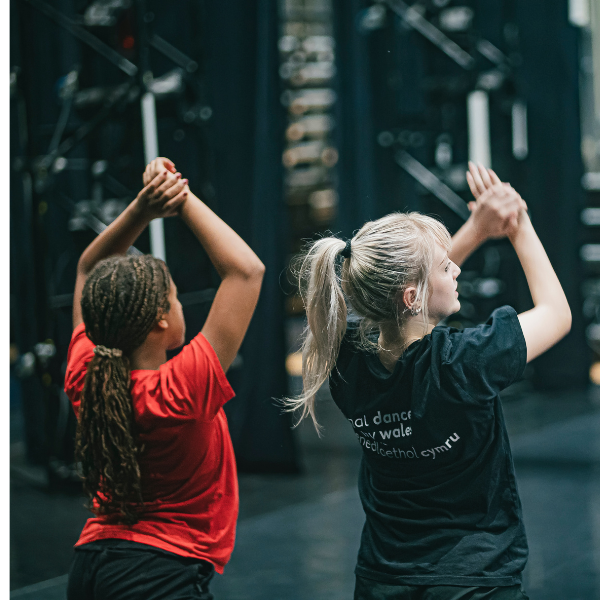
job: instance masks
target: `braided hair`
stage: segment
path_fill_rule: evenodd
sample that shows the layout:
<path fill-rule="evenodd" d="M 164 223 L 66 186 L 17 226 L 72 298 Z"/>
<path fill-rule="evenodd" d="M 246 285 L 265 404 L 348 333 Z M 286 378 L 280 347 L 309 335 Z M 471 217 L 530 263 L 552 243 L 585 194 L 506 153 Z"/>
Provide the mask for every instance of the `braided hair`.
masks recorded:
<path fill-rule="evenodd" d="M 132 352 L 141 345 L 163 314 L 169 311 L 170 275 L 165 263 L 149 255 L 110 257 L 98 263 L 87 279 L 82 293 L 81 306 L 87 335 L 98 349 L 88 366 L 80 406 L 76 439 L 76 455 L 81 464 L 84 490 L 89 498 L 89 508 L 96 514 L 114 514 L 116 521 L 130 525 L 137 522 L 144 505 L 138 456 L 142 450 L 136 440 L 133 407 L 130 391 L 130 357 Z"/>

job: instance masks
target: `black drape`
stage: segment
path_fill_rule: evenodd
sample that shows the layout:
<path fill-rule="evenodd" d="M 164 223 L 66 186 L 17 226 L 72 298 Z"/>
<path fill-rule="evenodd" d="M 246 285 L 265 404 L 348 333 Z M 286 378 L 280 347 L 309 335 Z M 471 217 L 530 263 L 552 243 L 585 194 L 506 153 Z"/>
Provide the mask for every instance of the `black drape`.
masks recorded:
<path fill-rule="evenodd" d="M 265 278 L 257 309 L 241 351 L 242 366 L 230 374 L 237 397 L 226 406 L 238 464 L 241 470 L 278 471 L 296 471 L 297 462 L 289 415 L 283 415 L 273 399 L 283 398 L 287 392 L 287 376 L 285 371 L 284 300 L 279 278 L 284 268 L 286 227 L 282 190 L 283 110 L 280 100 L 277 41 L 278 37 L 277 3 L 273 0 L 237 0 L 227 3 L 207 3 L 204 29 L 207 33 L 207 82 L 213 109 L 214 182 L 220 215 L 247 240 L 266 266 Z"/>

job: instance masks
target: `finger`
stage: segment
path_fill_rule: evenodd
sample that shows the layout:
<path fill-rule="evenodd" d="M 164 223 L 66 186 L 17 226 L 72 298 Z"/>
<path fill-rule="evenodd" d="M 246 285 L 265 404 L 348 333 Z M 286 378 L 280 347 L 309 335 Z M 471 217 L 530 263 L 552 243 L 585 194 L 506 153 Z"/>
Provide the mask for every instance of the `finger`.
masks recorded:
<path fill-rule="evenodd" d="M 160 173 L 153 178 L 150 183 L 141 191 L 151 196 L 156 193 L 157 188 L 166 180 L 168 173 L 169 172 L 165 170 Z"/>
<path fill-rule="evenodd" d="M 468 203 L 468 208 L 471 212 L 475 209 L 476 205 L 476 202 L 472 201 Z"/>
<path fill-rule="evenodd" d="M 186 187 L 188 183 L 188 179 L 180 179 L 176 184 L 172 186 L 161 194 L 161 199 L 168 201 L 176 196 Z"/>
<path fill-rule="evenodd" d="M 485 186 L 480 173 L 476 165 L 469 160 L 469 169 L 472 176 L 475 184 L 480 195 L 487 190 L 486 186 Z"/>
<path fill-rule="evenodd" d="M 175 164 L 169 159 L 165 157 L 159 157 L 157 160 L 161 161 L 163 166 L 168 169 L 171 173 L 175 173 L 176 171 Z"/>
<path fill-rule="evenodd" d="M 143 177 L 144 185 L 146 185 L 153 179 L 152 174 L 153 172 L 151 168 L 151 164 L 148 164 L 145 169 L 144 172 Z"/>
<path fill-rule="evenodd" d="M 492 184 L 490 189 L 498 198 L 503 198 L 510 194 L 512 189 L 510 185 L 501 182 L 497 184 Z"/>
<path fill-rule="evenodd" d="M 500 179 L 497 175 L 492 169 L 488 169 L 488 173 L 492 182 L 492 184 L 500 184 L 502 183 Z"/>
<path fill-rule="evenodd" d="M 473 196 L 477 199 L 480 194 L 480 193 L 475 184 L 472 174 L 469 172 L 467 172 L 466 177 L 470 190 Z"/>
<path fill-rule="evenodd" d="M 168 172 L 166 180 L 155 190 L 154 196 L 156 200 L 161 196 L 170 188 L 174 185 L 178 183 L 181 177 L 180 173 L 173 174 Z"/>
<path fill-rule="evenodd" d="M 480 174 L 482 180 L 486 188 L 487 189 L 488 189 L 492 186 L 492 182 L 487 169 L 480 163 L 478 165 L 478 170 Z"/>
<path fill-rule="evenodd" d="M 151 172 L 158 172 L 163 170 L 167 167 L 163 164 L 161 159 L 157 158 L 154 158 L 148 165 L 148 167 Z"/>
<path fill-rule="evenodd" d="M 175 197 L 171 199 L 164 205 L 164 209 L 169 215 L 177 213 L 180 206 L 184 203 L 187 198 L 189 194 L 189 190 L 186 185 L 186 187 L 178 193 Z"/>

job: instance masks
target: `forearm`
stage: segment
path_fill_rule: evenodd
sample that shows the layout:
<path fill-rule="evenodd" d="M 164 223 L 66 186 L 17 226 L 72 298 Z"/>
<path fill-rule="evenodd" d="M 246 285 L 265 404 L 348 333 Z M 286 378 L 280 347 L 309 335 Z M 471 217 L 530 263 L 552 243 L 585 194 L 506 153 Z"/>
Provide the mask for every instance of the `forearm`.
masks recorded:
<path fill-rule="evenodd" d="M 532 298 L 535 307 L 542 306 L 548 306 L 559 316 L 563 316 L 570 322 L 570 309 L 565 294 L 541 242 L 535 231 L 527 214 L 523 212 L 521 216 L 522 222 L 514 235 L 510 236 L 510 240 L 514 247 L 526 277 Z"/>
<path fill-rule="evenodd" d="M 83 273 L 88 274 L 100 260 L 116 254 L 125 254 L 131 246 L 148 225 L 149 219 L 140 213 L 136 198 L 86 249 L 79 259 L 78 270 Z"/>
<path fill-rule="evenodd" d="M 197 238 L 207 253 L 213 265 L 222 279 L 233 276 L 240 276 L 245 278 L 257 276 L 262 277 L 264 266 L 258 257 L 236 232 L 232 229 L 195 195 L 191 191 L 181 210 L 181 217 Z"/>
<path fill-rule="evenodd" d="M 448 257 L 456 264 L 460 267 L 464 262 L 485 240 L 478 232 L 473 222 L 473 217 L 470 217 L 465 223 L 456 233 L 452 238 L 452 247 Z"/>

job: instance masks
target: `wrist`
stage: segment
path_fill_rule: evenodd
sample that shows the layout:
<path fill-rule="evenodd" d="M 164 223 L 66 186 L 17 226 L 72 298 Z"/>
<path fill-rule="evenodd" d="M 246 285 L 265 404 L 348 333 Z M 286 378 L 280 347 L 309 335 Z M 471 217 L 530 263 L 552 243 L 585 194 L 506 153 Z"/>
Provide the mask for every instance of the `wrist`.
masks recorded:
<path fill-rule="evenodd" d="M 531 221 L 527 212 L 524 209 L 519 217 L 519 223 L 517 229 L 512 233 L 508 235 L 509 240 L 513 246 L 517 243 L 522 236 L 527 234 L 530 231 L 534 231 Z"/>
<path fill-rule="evenodd" d="M 468 235 L 472 245 L 476 248 L 482 245 L 488 238 L 484 230 L 478 225 L 475 214 L 471 214 L 464 226 L 465 232 Z"/>
<path fill-rule="evenodd" d="M 149 214 L 141 202 L 140 203 L 139 194 L 129 205 L 126 210 L 130 213 L 129 214 L 135 218 L 137 222 L 143 222 L 150 223 L 154 218 Z"/>

